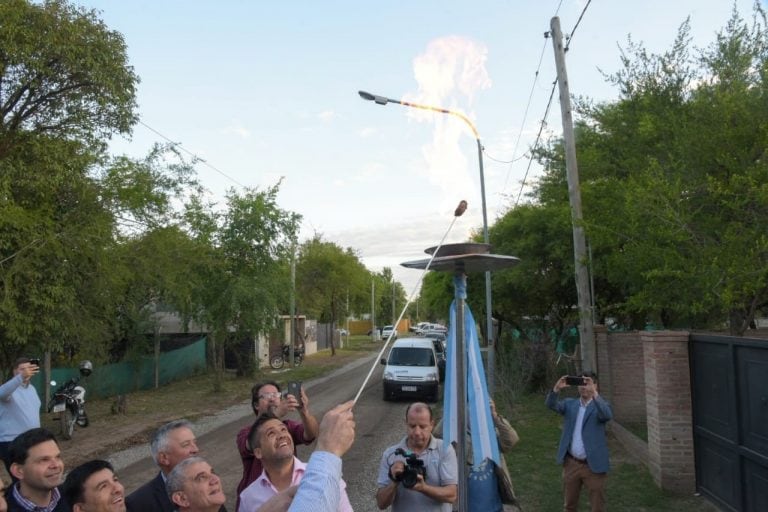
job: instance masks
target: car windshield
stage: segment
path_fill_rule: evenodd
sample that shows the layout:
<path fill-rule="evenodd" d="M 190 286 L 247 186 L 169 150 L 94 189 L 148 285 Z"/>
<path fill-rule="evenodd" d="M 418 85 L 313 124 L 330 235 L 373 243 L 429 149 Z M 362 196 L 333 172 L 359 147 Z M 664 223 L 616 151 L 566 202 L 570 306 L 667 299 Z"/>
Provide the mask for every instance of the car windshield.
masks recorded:
<path fill-rule="evenodd" d="M 394 347 L 390 354 L 388 364 L 394 366 L 435 366 L 434 354 L 432 350 L 427 348 L 405 347 Z"/>

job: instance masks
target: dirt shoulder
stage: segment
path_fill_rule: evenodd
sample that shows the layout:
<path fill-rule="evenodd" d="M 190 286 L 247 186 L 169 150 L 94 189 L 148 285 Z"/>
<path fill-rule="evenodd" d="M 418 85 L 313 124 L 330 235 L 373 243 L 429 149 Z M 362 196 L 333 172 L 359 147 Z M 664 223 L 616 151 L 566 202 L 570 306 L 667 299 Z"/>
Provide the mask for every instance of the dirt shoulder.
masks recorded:
<path fill-rule="evenodd" d="M 352 350 L 337 350 L 337 356 L 330 356 L 330 351 L 324 351 L 306 358 L 302 367 L 282 370 L 263 369 L 252 377 L 236 377 L 228 372 L 222 377 L 220 390 L 214 391 L 214 375 L 202 374 L 155 389 L 127 394 L 125 415 L 113 412 L 115 399 L 99 399 L 89 400 L 86 393 L 86 407 L 91 424 L 87 428 L 76 427 L 71 440 L 59 440 L 66 468 L 70 469 L 90 459 L 107 457 L 114 453 L 134 446 L 147 444 L 153 432 L 161 425 L 175 419 L 184 418 L 194 421 L 204 417 L 214 415 L 237 404 L 247 403 L 250 399 L 250 390 L 254 383 L 260 380 L 275 380 L 282 383 L 292 380 L 305 381 L 325 375 L 358 359 L 368 356 L 381 345 L 362 342 Z M 42 425 L 58 435 L 60 423 L 44 412 L 41 416 Z"/>

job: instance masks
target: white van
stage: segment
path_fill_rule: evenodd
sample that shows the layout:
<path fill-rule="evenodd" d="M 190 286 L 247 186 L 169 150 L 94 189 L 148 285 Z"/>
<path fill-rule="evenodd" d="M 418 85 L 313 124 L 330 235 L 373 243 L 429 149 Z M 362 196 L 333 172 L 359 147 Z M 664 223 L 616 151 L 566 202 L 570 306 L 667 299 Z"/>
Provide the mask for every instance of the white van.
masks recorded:
<path fill-rule="evenodd" d="M 438 380 L 439 376 L 438 363 L 432 340 L 427 338 L 404 338 L 396 341 L 393 345 L 387 358 L 382 358 L 380 362 L 385 366 L 383 380 L 383 399 L 388 400 L 402 396 L 413 397 L 422 397 L 427 401 L 434 402 L 438 401 Z"/>

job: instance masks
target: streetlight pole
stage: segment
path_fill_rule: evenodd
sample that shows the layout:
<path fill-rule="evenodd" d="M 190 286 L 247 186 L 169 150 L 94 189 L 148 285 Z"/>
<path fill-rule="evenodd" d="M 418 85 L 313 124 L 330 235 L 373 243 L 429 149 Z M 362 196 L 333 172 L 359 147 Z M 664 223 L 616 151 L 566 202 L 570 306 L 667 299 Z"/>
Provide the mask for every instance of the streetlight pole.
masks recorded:
<path fill-rule="evenodd" d="M 420 109 L 454 116 L 460 119 L 469 126 L 476 140 L 478 152 L 481 192 L 484 243 L 489 244 L 489 239 L 483 161 L 482 146 L 478 131 L 472 122 L 465 115 L 460 112 L 443 108 L 398 100 L 376 95 L 363 91 L 357 91 L 361 98 L 368 101 L 373 101 L 377 104 L 382 105 L 393 103 L 408 107 Z M 488 345 L 488 381 L 489 395 L 493 396 L 495 385 L 494 371 L 495 365 L 495 350 L 493 336 L 491 285 L 491 276 L 490 271 L 485 271 L 486 337 Z"/>

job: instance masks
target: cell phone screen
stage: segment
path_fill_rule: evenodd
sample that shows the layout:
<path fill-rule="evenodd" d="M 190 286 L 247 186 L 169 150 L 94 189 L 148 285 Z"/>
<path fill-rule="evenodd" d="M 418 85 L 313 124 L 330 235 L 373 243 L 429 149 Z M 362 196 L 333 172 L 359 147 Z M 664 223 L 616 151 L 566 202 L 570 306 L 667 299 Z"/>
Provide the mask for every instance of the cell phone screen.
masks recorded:
<path fill-rule="evenodd" d="M 578 376 L 566 376 L 566 384 L 570 386 L 581 386 L 585 385 L 585 381 L 584 377 Z"/>
<path fill-rule="evenodd" d="M 29 363 L 36 366 L 40 366 L 40 359 L 36 358 L 31 358 L 33 359 L 30 359 Z"/>

